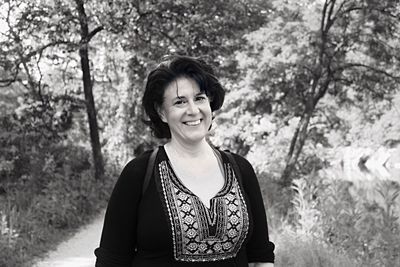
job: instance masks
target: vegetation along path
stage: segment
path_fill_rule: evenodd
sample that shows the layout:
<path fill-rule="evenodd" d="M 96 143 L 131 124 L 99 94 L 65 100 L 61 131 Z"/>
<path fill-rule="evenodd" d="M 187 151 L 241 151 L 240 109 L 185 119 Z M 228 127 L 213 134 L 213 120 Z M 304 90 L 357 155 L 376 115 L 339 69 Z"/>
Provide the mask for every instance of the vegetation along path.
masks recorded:
<path fill-rule="evenodd" d="M 76 234 L 71 238 L 60 244 L 57 249 L 49 253 L 47 257 L 36 264 L 35 267 L 93 267 L 95 262 L 94 249 L 98 246 L 104 218 L 104 213 L 101 213 L 92 223 L 84 227 Z"/>

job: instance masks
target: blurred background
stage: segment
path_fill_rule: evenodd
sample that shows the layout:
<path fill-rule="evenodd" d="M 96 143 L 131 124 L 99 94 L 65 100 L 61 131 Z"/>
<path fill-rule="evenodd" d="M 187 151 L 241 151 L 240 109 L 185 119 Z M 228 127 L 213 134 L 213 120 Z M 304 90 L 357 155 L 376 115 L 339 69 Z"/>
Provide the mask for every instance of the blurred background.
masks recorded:
<path fill-rule="evenodd" d="M 103 212 L 114 183 L 125 163 L 136 155 L 159 144 L 142 122 L 143 115 L 140 103 L 147 71 L 156 65 L 164 55 L 179 54 L 202 57 L 213 65 L 227 93 L 222 110 L 216 114 L 216 126 L 209 138 L 214 145 L 241 154 L 251 161 L 258 175 L 266 206 L 271 237 L 276 245 L 276 266 L 400 266 L 400 84 L 400 3 L 396 1 L 358 0 L 240 0 L 163 0 L 116 0 L 112 1 L 84 0 L 0 0 L 0 266 L 32 266 L 33 259 L 54 248 L 79 228 Z"/>

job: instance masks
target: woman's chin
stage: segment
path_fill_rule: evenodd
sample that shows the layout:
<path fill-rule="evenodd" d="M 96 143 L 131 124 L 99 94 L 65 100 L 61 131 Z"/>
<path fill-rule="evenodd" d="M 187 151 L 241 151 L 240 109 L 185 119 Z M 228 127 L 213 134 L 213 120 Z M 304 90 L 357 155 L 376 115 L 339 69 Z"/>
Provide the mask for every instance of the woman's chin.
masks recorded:
<path fill-rule="evenodd" d="M 207 134 L 203 131 L 198 131 L 200 132 L 195 132 L 188 134 L 184 136 L 183 141 L 187 143 L 196 143 L 200 142 L 205 139 L 206 135 Z"/>

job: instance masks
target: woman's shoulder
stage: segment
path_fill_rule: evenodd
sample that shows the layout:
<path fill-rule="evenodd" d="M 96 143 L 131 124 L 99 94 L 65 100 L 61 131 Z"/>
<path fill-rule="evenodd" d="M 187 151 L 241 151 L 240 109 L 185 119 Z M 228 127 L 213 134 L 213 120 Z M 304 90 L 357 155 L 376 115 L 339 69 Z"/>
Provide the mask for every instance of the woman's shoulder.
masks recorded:
<path fill-rule="evenodd" d="M 249 184 L 252 184 L 257 181 L 256 174 L 254 169 L 252 165 L 245 157 L 233 152 L 231 152 L 228 150 L 222 150 L 218 150 L 224 153 L 225 153 L 228 159 L 235 169 L 234 165 L 235 166 L 236 164 L 236 171 L 240 172 L 241 176 L 241 178 L 246 188 L 247 186 L 248 188 Z M 227 156 L 229 155 L 230 153 L 232 157 Z"/>
<path fill-rule="evenodd" d="M 144 177 L 146 170 L 149 158 L 153 150 L 149 150 L 144 152 L 138 156 L 132 159 L 125 164 L 120 174 L 115 187 L 122 188 L 126 188 L 139 187 L 142 180 L 141 177 Z"/>
<path fill-rule="evenodd" d="M 153 148 L 152 150 L 148 150 L 144 152 L 136 157 L 130 160 L 125 164 L 124 171 L 140 171 L 145 170 L 149 159 L 151 154 L 154 150 Z"/>
<path fill-rule="evenodd" d="M 219 148 L 218 150 L 223 153 L 227 154 L 227 155 L 231 154 L 233 156 L 233 160 L 235 160 L 235 161 L 240 168 L 240 169 L 252 168 L 252 166 L 250 162 L 244 157 L 239 154 L 233 152 L 229 150 L 223 150 Z"/>

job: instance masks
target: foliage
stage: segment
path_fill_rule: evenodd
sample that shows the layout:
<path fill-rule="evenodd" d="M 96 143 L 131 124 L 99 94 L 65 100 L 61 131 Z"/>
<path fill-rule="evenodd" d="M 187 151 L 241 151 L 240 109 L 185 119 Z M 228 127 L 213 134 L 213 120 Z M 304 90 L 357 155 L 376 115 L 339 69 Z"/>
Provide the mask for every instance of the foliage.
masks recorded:
<path fill-rule="evenodd" d="M 2 34 L 0 39 L 1 45 L 0 55 L 3 63 L 0 68 L 4 75 L 0 84 L 4 86 L 17 82 L 23 85 L 33 94 L 40 95 L 46 87 L 46 83 L 42 84 L 43 72 L 41 62 L 42 56 L 57 63 L 60 54 L 53 54 L 43 53 L 49 48 L 59 46 L 65 48 L 64 53 L 74 47 L 74 42 L 76 39 L 69 33 L 74 27 L 71 13 L 67 8 L 69 6 L 60 2 L 59 5 L 50 4 L 45 1 L 29 1 L 19 0 L 17 1 L 2 1 L 1 5 L 3 12 L 1 13 L 2 27 Z M 44 71 L 47 73 L 46 65 Z"/>
<path fill-rule="evenodd" d="M 27 266 L 33 258 L 48 250 L 63 238 L 65 234 L 80 226 L 105 206 L 107 197 L 110 192 L 112 180 L 104 184 L 97 183 L 93 177 L 92 167 L 89 161 L 90 154 L 86 148 L 77 146 L 72 140 L 67 138 L 67 133 L 71 131 L 71 120 L 65 120 L 70 111 L 68 105 L 64 106 L 57 102 L 44 107 L 41 102 L 32 102 L 23 102 L 17 112 L 1 118 L 0 146 L 2 158 L 0 165 L 0 266 Z"/>
<path fill-rule="evenodd" d="M 104 22 L 106 29 L 118 35 L 118 40 L 125 50 L 132 51 L 143 59 L 142 65 L 149 64 L 148 60 L 157 60 L 166 54 L 179 53 L 195 56 L 208 56 L 211 61 L 217 62 L 224 59 L 234 51 L 242 41 L 239 37 L 245 30 L 250 30 L 264 22 L 269 5 L 268 1 L 259 1 L 255 0 L 242 2 L 232 1 L 200 1 L 196 0 L 182 1 L 166 1 L 158 2 L 152 1 L 132 2 L 122 1 L 105 2 L 98 7 L 98 14 L 99 20 Z"/>
<path fill-rule="evenodd" d="M 337 106 L 346 106 L 360 103 L 367 99 L 374 101 L 389 100 L 398 89 L 398 74 L 399 63 L 397 55 L 399 48 L 398 42 L 399 30 L 396 18 L 400 15 L 398 3 L 350 1 L 275 1 L 268 23 L 258 29 L 245 35 L 248 47 L 237 52 L 237 60 L 244 77 L 239 85 L 229 86 L 233 93 L 229 111 L 237 116 L 265 118 L 272 124 L 277 124 L 276 130 L 288 125 L 291 120 L 297 119 L 297 123 L 293 129 L 290 139 L 285 141 L 287 145 L 281 177 L 283 185 L 290 185 L 291 180 L 299 175 L 299 162 L 314 162 L 317 169 L 323 167 L 324 163 L 301 153 L 303 149 L 314 145 L 329 146 L 323 135 L 333 127 L 338 127 L 337 121 L 338 117 L 326 111 L 321 100 L 329 95 Z M 262 120 L 256 119 L 245 126 L 246 131 L 240 130 L 223 131 L 224 138 L 241 142 L 240 147 L 265 146 L 265 138 L 272 130 L 256 131 L 265 125 Z M 244 133 L 250 138 L 242 138 Z"/>
<path fill-rule="evenodd" d="M 400 240 L 399 204 L 400 184 L 392 182 L 382 182 L 366 187 L 362 184 L 355 184 L 330 178 L 326 178 L 315 175 L 306 179 L 296 180 L 294 187 L 295 192 L 294 205 L 297 218 L 295 228 L 297 233 L 310 237 L 326 246 L 334 247 L 340 253 L 346 253 L 363 266 L 397 266 L 400 261 L 399 248 Z"/>
<path fill-rule="evenodd" d="M 279 233 L 274 241 L 276 245 L 276 252 L 275 267 L 317 267 L 321 266 L 328 267 L 353 267 L 358 266 L 357 263 L 345 254 L 338 253 L 334 247 L 322 243 L 310 236 L 292 230 L 290 226 L 286 225 Z"/>
<path fill-rule="evenodd" d="M 0 72 L 4 73 L 5 78 L 0 79 L 0 86 L 6 87 L 18 82 L 24 86 L 34 99 L 43 100 L 44 95 L 54 93 L 53 89 L 48 91 L 49 86 L 48 79 L 43 73 L 43 65 L 45 70 L 50 66 L 43 63 L 42 56 L 47 62 L 64 63 L 66 51 L 73 52 L 79 49 L 79 54 L 81 65 L 85 104 L 87 112 L 95 173 L 95 178 L 100 179 L 104 172 L 104 166 L 101 151 L 100 141 L 96 116 L 96 111 L 93 98 L 88 51 L 88 43 L 98 31 L 103 30 L 102 25 L 89 32 L 88 24 L 93 22 L 87 16 L 83 1 L 76 0 L 75 5 L 71 3 L 44 1 L 29 1 L 21 0 L 17 1 L 6 1 L 0 5 L 5 9 L 0 19 L 5 26 L 0 40 L 4 45 L 5 49 L 0 50 L 0 57 L 5 59 L 6 64 L 0 65 Z M 53 53 L 47 53 L 53 47 Z"/>
<path fill-rule="evenodd" d="M 400 118 L 400 93 L 394 95 L 390 102 L 381 103 L 377 103 L 373 101 L 366 101 L 358 107 L 353 107 L 349 109 L 340 109 L 337 113 L 346 128 L 343 136 L 344 142 L 353 146 L 367 146 L 372 148 L 376 148 L 382 145 L 389 147 L 394 146 L 399 139 L 400 126 L 397 122 Z"/>
<path fill-rule="evenodd" d="M 266 11 L 269 7 L 269 2 L 255 0 L 242 2 L 232 1 L 205 1 L 191 0 L 189 1 L 164 1 L 160 2 L 148 1 L 135 2 L 121 1 L 106 2 L 93 6 L 92 10 L 97 10 L 95 17 L 102 21 L 108 35 L 103 37 L 109 41 L 112 35 L 112 47 L 119 46 L 124 56 L 121 60 L 129 60 L 127 67 L 123 71 L 128 73 L 129 83 L 125 92 L 121 93 L 128 98 L 122 99 L 124 107 L 119 108 L 126 120 L 121 120 L 118 127 L 125 129 L 122 141 L 129 145 L 134 145 L 133 149 L 138 150 L 152 146 L 156 142 L 141 121 L 143 115 L 140 106 L 140 101 L 143 90 L 143 83 L 147 71 L 160 61 L 167 54 L 183 54 L 202 57 L 218 68 L 217 72 L 222 76 L 237 79 L 236 70 L 236 65 L 233 52 L 241 46 L 243 42 L 241 36 L 245 32 L 256 28 L 266 20 Z"/>
<path fill-rule="evenodd" d="M 85 2 L 89 30 L 96 29 L 100 24 L 103 28 L 90 43 L 95 96 L 98 112 L 100 129 L 123 129 L 120 143 L 128 144 L 130 150 L 136 149 L 138 145 L 146 147 L 151 146 L 154 142 L 141 122 L 140 101 L 145 74 L 150 66 L 154 65 L 165 54 L 182 53 L 194 56 L 205 56 L 218 67 L 217 71 L 225 76 L 237 78 L 233 53 L 243 42 L 241 37 L 244 32 L 255 29 L 265 21 L 269 8 L 269 2 L 255 0 L 242 2 L 232 1 L 192 1 L 164 1 L 160 2 L 148 1 L 119 1 L 107 2 L 89 1 Z M 7 1 L 1 4 L 5 11 L 1 14 L 5 28 L 1 40 L 4 48 L 0 54 L 7 64 L 1 70 L 5 75 L 1 85 L 6 87 L 12 83 L 20 83 L 37 97 L 43 94 L 64 94 L 72 97 L 79 107 L 85 107 L 78 95 L 82 93 L 79 68 L 79 59 L 76 52 L 79 44 L 79 21 L 75 3 L 62 1 L 33 1 L 20 0 L 11 2 Z M 106 144 L 115 133 L 106 131 L 101 142 Z M 119 101 L 115 101 L 106 95 L 120 96 Z M 113 115 L 117 108 L 120 115 L 116 121 Z M 129 152 L 124 152 L 116 157 L 126 158 Z M 109 143 L 108 152 L 114 145 Z M 113 157 L 119 151 L 113 150 Z"/>

